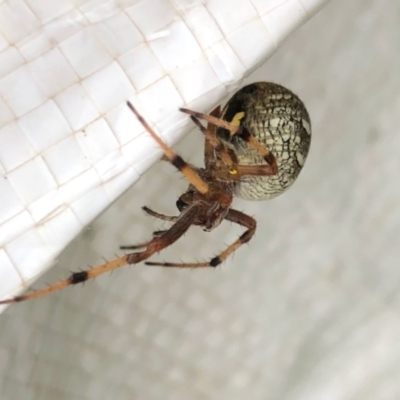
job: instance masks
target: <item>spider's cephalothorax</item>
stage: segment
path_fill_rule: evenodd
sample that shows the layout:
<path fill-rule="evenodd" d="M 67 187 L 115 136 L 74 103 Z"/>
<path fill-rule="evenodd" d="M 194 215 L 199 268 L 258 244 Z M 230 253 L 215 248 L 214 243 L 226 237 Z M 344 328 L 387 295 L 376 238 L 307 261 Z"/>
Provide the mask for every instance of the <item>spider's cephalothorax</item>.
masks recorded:
<path fill-rule="evenodd" d="M 10 299 L 2 300 L 0 304 L 6 304 L 36 298 L 74 284 L 80 283 L 127 264 L 136 264 L 145 260 L 175 242 L 193 225 L 201 226 L 204 230 L 209 231 L 217 227 L 224 219 L 242 225 L 246 230 L 240 237 L 217 256 L 208 261 L 199 263 L 174 263 L 146 262 L 147 265 L 158 265 L 166 267 L 192 268 L 217 266 L 238 248 L 252 238 L 256 229 L 256 221 L 251 217 L 231 207 L 233 196 L 237 195 L 248 199 L 258 200 L 272 198 L 286 190 L 296 179 L 306 159 L 311 139 L 310 121 L 307 111 L 299 98 L 287 89 L 279 85 L 271 83 L 259 82 L 246 86 L 237 92 L 228 102 L 222 111 L 218 108 L 208 115 L 185 109 L 180 110 L 190 115 L 205 137 L 204 168 L 197 168 L 188 164 L 168 146 L 157 135 L 128 101 L 128 105 L 149 133 L 164 151 L 164 158 L 168 160 L 185 175 L 190 184 L 188 189 L 177 201 L 179 216 L 167 216 L 156 212 L 146 207 L 142 209 L 150 215 L 165 221 L 171 222 L 172 226 L 168 230 L 154 232 L 152 239 L 141 244 L 121 247 L 126 250 L 136 250 L 121 257 L 89 270 L 75 273 L 68 278 L 44 289 Z M 207 129 L 199 122 L 200 118 L 208 122 Z"/>

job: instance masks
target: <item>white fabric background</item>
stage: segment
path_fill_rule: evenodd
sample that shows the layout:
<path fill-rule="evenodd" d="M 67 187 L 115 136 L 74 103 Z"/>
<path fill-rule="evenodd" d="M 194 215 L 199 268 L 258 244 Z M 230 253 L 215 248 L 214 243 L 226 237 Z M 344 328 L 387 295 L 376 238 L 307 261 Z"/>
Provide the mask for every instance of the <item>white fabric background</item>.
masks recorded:
<path fill-rule="evenodd" d="M 400 397 L 399 343 L 400 329 L 399 307 L 400 211 L 398 173 L 400 169 L 398 124 L 400 108 L 398 1 L 358 0 L 338 0 L 331 3 L 306 25 L 296 32 L 251 80 L 266 79 L 282 83 L 296 92 L 307 104 L 313 123 L 313 144 L 305 168 L 293 188 L 273 201 L 256 203 L 236 201 L 235 206 L 258 218 L 259 226 L 255 239 L 215 271 L 176 271 L 138 266 L 125 268 L 85 284 L 39 300 L 11 307 L 0 316 L 0 383 L 2 399 L 106 399 L 321 400 L 392 400 Z M 161 225 L 142 214 L 139 207 L 145 204 L 159 211 L 173 213 L 175 200 L 185 187 L 185 183 L 172 167 L 160 162 L 67 248 L 56 267 L 34 286 L 41 287 L 45 281 L 53 282 L 74 270 L 102 262 L 101 257 L 111 258 L 121 243 L 134 243 L 148 236 Z M 195 228 L 173 247 L 154 259 L 177 260 L 205 259 L 237 236 L 240 230 L 225 223 L 217 231 L 207 234 Z M 194 131 L 175 148 L 190 161 L 200 162 L 201 135 Z"/>
<path fill-rule="evenodd" d="M 311 16 L 326 0 L 106 0 L 56 1 L 9 0 L 0 2 L 0 173 L 3 178 L 0 182 L 0 298 L 8 297 L 25 289 L 50 266 L 69 242 L 113 201 L 135 182 L 157 158 L 160 152 L 125 104 L 129 98 L 143 114 L 150 124 L 155 124 L 167 141 L 173 143 L 188 131 L 188 118 L 177 110 L 182 105 L 201 110 L 210 108 L 238 87 L 244 76 L 265 60 L 293 30 Z"/>

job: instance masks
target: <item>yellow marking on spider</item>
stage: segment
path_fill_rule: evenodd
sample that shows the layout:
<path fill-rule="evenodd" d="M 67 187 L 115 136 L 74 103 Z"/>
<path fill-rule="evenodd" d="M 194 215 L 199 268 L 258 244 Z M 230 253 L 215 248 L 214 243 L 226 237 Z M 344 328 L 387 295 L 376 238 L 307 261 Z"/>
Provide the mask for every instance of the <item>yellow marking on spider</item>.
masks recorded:
<path fill-rule="evenodd" d="M 242 120 L 245 116 L 245 112 L 243 111 L 235 114 L 235 115 L 230 123 L 236 126 L 240 126 L 241 119 Z"/>

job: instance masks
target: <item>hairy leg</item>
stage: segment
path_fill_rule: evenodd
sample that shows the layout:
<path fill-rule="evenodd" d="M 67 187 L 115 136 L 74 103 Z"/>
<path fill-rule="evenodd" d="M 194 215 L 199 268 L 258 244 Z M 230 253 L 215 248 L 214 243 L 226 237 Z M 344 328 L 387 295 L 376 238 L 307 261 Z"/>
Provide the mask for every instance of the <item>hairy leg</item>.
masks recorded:
<path fill-rule="evenodd" d="M 149 215 L 162 220 L 170 222 L 177 222 L 179 218 L 179 216 L 167 216 L 163 214 L 158 213 L 143 205 L 142 209 Z M 122 250 L 136 250 L 145 247 L 149 244 L 150 241 L 148 241 L 140 244 L 130 245 L 124 245 L 120 246 L 121 251 Z M 153 238 L 158 237 L 159 237 L 167 231 L 168 230 L 161 230 L 157 231 L 153 231 Z"/>
<path fill-rule="evenodd" d="M 195 116 L 191 116 L 192 121 L 196 124 L 204 135 L 206 140 L 205 155 L 205 160 L 206 168 L 210 159 L 215 160 L 214 153 L 214 149 L 216 153 L 218 153 L 221 159 L 228 168 L 232 170 L 232 173 L 237 173 L 234 170 L 234 161 L 227 150 L 225 146 L 221 142 L 209 128 L 206 129 L 199 121 Z"/>
<path fill-rule="evenodd" d="M 262 155 L 264 159 L 271 168 L 272 173 L 267 173 L 267 175 L 272 175 L 276 174 L 278 170 L 275 156 L 271 153 L 269 149 L 263 145 L 246 129 L 240 126 L 233 124 L 221 119 L 214 116 L 201 113 L 190 110 L 184 108 L 180 108 L 181 111 L 190 115 L 197 118 L 202 119 L 216 126 L 226 129 L 232 133 L 239 136 L 243 140 L 246 142 L 256 150 Z"/>
<path fill-rule="evenodd" d="M 148 132 L 159 145 L 163 150 L 165 155 L 169 160 L 179 171 L 183 173 L 188 180 L 199 192 L 204 194 L 209 191 L 208 185 L 197 173 L 158 136 L 155 132 L 147 123 L 130 102 L 127 102 L 127 104 L 131 110 L 136 116 L 140 122 Z"/>
<path fill-rule="evenodd" d="M 159 219 L 170 222 L 175 222 L 177 221 L 179 217 L 177 216 L 169 216 L 162 214 L 156 212 L 145 206 L 143 206 L 142 209 L 144 211 L 151 216 L 152 216 Z"/>
<path fill-rule="evenodd" d="M 235 251 L 242 245 L 250 241 L 254 234 L 256 229 L 256 221 L 251 217 L 239 211 L 232 209 L 231 208 L 225 218 L 230 221 L 238 224 L 248 229 L 234 242 L 224 251 L 217 256 L 213 258 L 208 262 L 196 263 L 180 263 L 158 262 L 146 262 L 145 265 L 156 266 L 170 267 L 187 268 L 194 268 L 215 267 L 220 264 L 224 261 Z"/>
<path fill-rule="evenodd" d="M 183 212 L 176 223 L 168 230 L 159 236 L 140 246 L 146 247 L 145 251 L 128 254 L 114 260 L 105 263 L 89 270 L 74 273 L 68 278 L 46 288 L 9 299 L 0 301 L 0 305 L 23 301 L 41 297 L 69 286 L 84 282 L 128 264 L 136 264 L 148 258 L 155 253 L 160 251 L 172 244 L 182 236 L 194 222 L 198 212 L 198 206 L 192 206 Z"/>

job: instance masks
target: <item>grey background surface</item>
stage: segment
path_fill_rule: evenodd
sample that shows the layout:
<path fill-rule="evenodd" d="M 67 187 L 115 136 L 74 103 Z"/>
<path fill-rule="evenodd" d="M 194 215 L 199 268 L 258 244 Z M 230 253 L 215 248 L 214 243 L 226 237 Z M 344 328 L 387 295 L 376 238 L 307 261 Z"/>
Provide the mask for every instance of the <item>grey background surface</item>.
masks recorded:
<path fill-rule="evenodd" d="M 295 184 L 287 193 L 269 202 L 235 201 L 235 207 L 255 216 L 259 224 L 256 237 L 218 269 L 194 271 L 166 270 L 141 266 L 126 267 L 87 283 L 38 300 L 10 307 L 0 318 L 0 393 L 2 399 L 144 399 L 148 400 L 213 399 L 352 400 L 395 399 L 400 397 L 400 318 L 399 314 L 400 252 L 400 156 L 400 3 L 396 0 L 336 0 L 293 35 L 268 63 L 246 81 L 269 80 L 281 83 L 296 92 L 307 105 L 313 122 L 313 143 L 305 168 Z M 35 287 L 64 278 L 70 271 L 101 263 L 103 257 L 112 258 L 120 244 L 139 242 L 164 225 L 142 214 L 140 207 L 145 204 L 160 212 L 175 213 L 175 200 L 186 187 L 185 181 L 167 164 L 159 163 L 135 186 L 68 247 L 57 265 Z M 174 246 L 153 259 L 177 261 L 209 258 L 240 234 L 240 228 L 226 223 L 208 235 L 195 227 Z M 194 131 L 175 147 L 190 162 L 201 164 L 202 136 Z"/>

